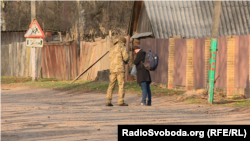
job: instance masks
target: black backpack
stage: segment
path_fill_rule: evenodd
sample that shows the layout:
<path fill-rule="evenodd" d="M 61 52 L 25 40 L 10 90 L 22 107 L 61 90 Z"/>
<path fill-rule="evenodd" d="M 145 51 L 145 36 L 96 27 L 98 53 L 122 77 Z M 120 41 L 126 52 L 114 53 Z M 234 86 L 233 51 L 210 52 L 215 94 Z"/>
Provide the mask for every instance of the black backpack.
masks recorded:
<path fill-rule="evenodd" d="M 142 64 L 147 70 L 152 71 L 156 70 L 156 69 L 158 65 L 159 59 L 158 55 L 152 52 L 150 51 L 152 50 L 147 50 L 149 51 L 146 51 L 144 64 L 143 62 L 141 62 Z"/>

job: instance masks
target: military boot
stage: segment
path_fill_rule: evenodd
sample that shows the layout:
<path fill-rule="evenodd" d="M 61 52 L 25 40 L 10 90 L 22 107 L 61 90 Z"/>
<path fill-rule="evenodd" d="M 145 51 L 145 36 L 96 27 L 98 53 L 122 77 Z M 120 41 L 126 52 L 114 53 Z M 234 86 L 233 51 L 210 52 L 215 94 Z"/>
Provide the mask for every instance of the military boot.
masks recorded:
<path fill-rule="evenodd" d="M 106 106 L 114 106 L 110 103 L 106 103 Z"/>
<path fill-rule="evenodd" d="M 126 103 L 122 103 L 124 104 L 119 104 L 119 106 L 128 106 L 128 104 Z"/>

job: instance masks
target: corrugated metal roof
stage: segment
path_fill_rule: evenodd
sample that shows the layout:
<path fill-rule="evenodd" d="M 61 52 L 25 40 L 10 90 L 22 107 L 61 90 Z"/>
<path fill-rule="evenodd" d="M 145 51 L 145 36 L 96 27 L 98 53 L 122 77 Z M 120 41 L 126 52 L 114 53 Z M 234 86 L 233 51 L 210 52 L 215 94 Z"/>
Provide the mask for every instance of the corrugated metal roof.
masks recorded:
<path fill-rule="evenodd" d="M 152 27 L 155 38 L 169 38 L 175 36 L 179 36 L 187 38 L 202 38 L 211 36 L 212 21 L 214 1 L 144 1 L 146 8 Z M 221 8 L 220 23 L 219 32 L 219 36 L 238 35 L 250 35 L 250 1 L 222 1 Z"/>

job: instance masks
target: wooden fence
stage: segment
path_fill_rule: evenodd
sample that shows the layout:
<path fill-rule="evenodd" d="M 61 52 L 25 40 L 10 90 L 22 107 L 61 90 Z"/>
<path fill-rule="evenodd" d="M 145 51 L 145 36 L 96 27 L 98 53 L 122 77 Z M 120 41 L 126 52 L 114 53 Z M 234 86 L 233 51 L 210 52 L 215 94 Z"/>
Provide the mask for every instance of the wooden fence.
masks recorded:
<path fill-rule="evenodd" d="M 69 80 L 73 79 L 79 74 L 78 70 L 79 62 L 79 47 L 76 46 L 76 44 L 71 44 L 67 43 L 67 44 L 60 43 L 56 43 L 54 44 L 46 44 L 42 47 L 41 60 L 42 72 L 41 74 L 43 78 L 56 78 L 60 80 Z"/>
<path fill-rule="evenodd" d="M 111 40 L 107 38 L 94 42 L 81 42 L 80 47 L 75 44 L 63 43 L 44 43 L 44 46 L 41 48 L 37 48 L 37 60 L 38 78 L 56 78 L 62 80 L 72 80 L 96 61 L 104 54 L 109 50 L 112 45 Z M 25 42 L 17 43 L 19 42 L 15 42 L 8 45 L 1 45 L 1 75 L 14 76 L 32 76 L 31 69 L 32 69 L 31 56 L 31 48 L 25 46 Z M 97 72 L 100 71 L 109 69 L 109 56 L 108 54 L 104 57 L 83 75 L 78 79 L 83 80 L 93 80 L 97 77 Z"/>
<path fill-rule="evenodd" d="M 2 45 L 1 48 L 1 75 L 14 76 L 32 76 L 31 69 L 31 48 L 25 46 L 25 42 L 14 42 L 14 43 L 7 45 Z M 41 66 L 41 48 L 38 48 L 36 53 L 37 55 L 37 62 L 38 74 L 40 74 Z M 40 77 L 40 75 L 37 76 Z"/>
<path fill-rule="evenodd" d="M 80 49 L 80 66 L 79 71 L 80 73 L 87 69 L 90 66 L 95 62 L 108 51 L 112 45 L 111 40 L 108 38 L 94 42 L 90 43 L 91 42 L 81 42 Z M 90 69 L 84 74 L 80 77 L 80 80 L 93 80 L 96 78 L 98 71 L 106 70 L 109 69 L 109 56 L 108 54 L 105 56 Z"/>

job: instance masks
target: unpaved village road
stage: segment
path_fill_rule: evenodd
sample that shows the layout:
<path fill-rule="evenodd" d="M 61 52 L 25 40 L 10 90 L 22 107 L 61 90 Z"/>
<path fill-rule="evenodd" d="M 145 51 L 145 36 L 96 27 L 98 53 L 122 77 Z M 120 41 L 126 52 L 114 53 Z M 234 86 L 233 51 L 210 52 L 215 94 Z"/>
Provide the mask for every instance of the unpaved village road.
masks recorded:
<path fill-rule="evenodd" d="M 117 105 L 118 95 L 116 94 L 113 95 L 113 107 L 105 107 L 106 94 L 63 91 L 39 88 L 17 87 L 10 87 L 9 90 L 1 90 L 1 137 L 2 141 L 16 141 L 20 140 L 27 141 L 44 140 L 49 141 L 54 140 L 63 141 L 73 141 L 88 140 L 93 141 L 97 140 L 104 141 L 115 141 L 118 137 L 118 124 L 250 124 L 250 109 L 246 107 L 235 108 L 227 107 L 208 106 L 193 104 L 188 104 L 181 102 L 174 102 L 174 97 L 152 97 L 152 107 L 144 107 L 138 106 L 142 96 L 129 94 L 125 95 L 125 101 L 130 105 L 127 107 L 121 107 Z M 2 86 L 2 89 L 6 88 Z"/>

